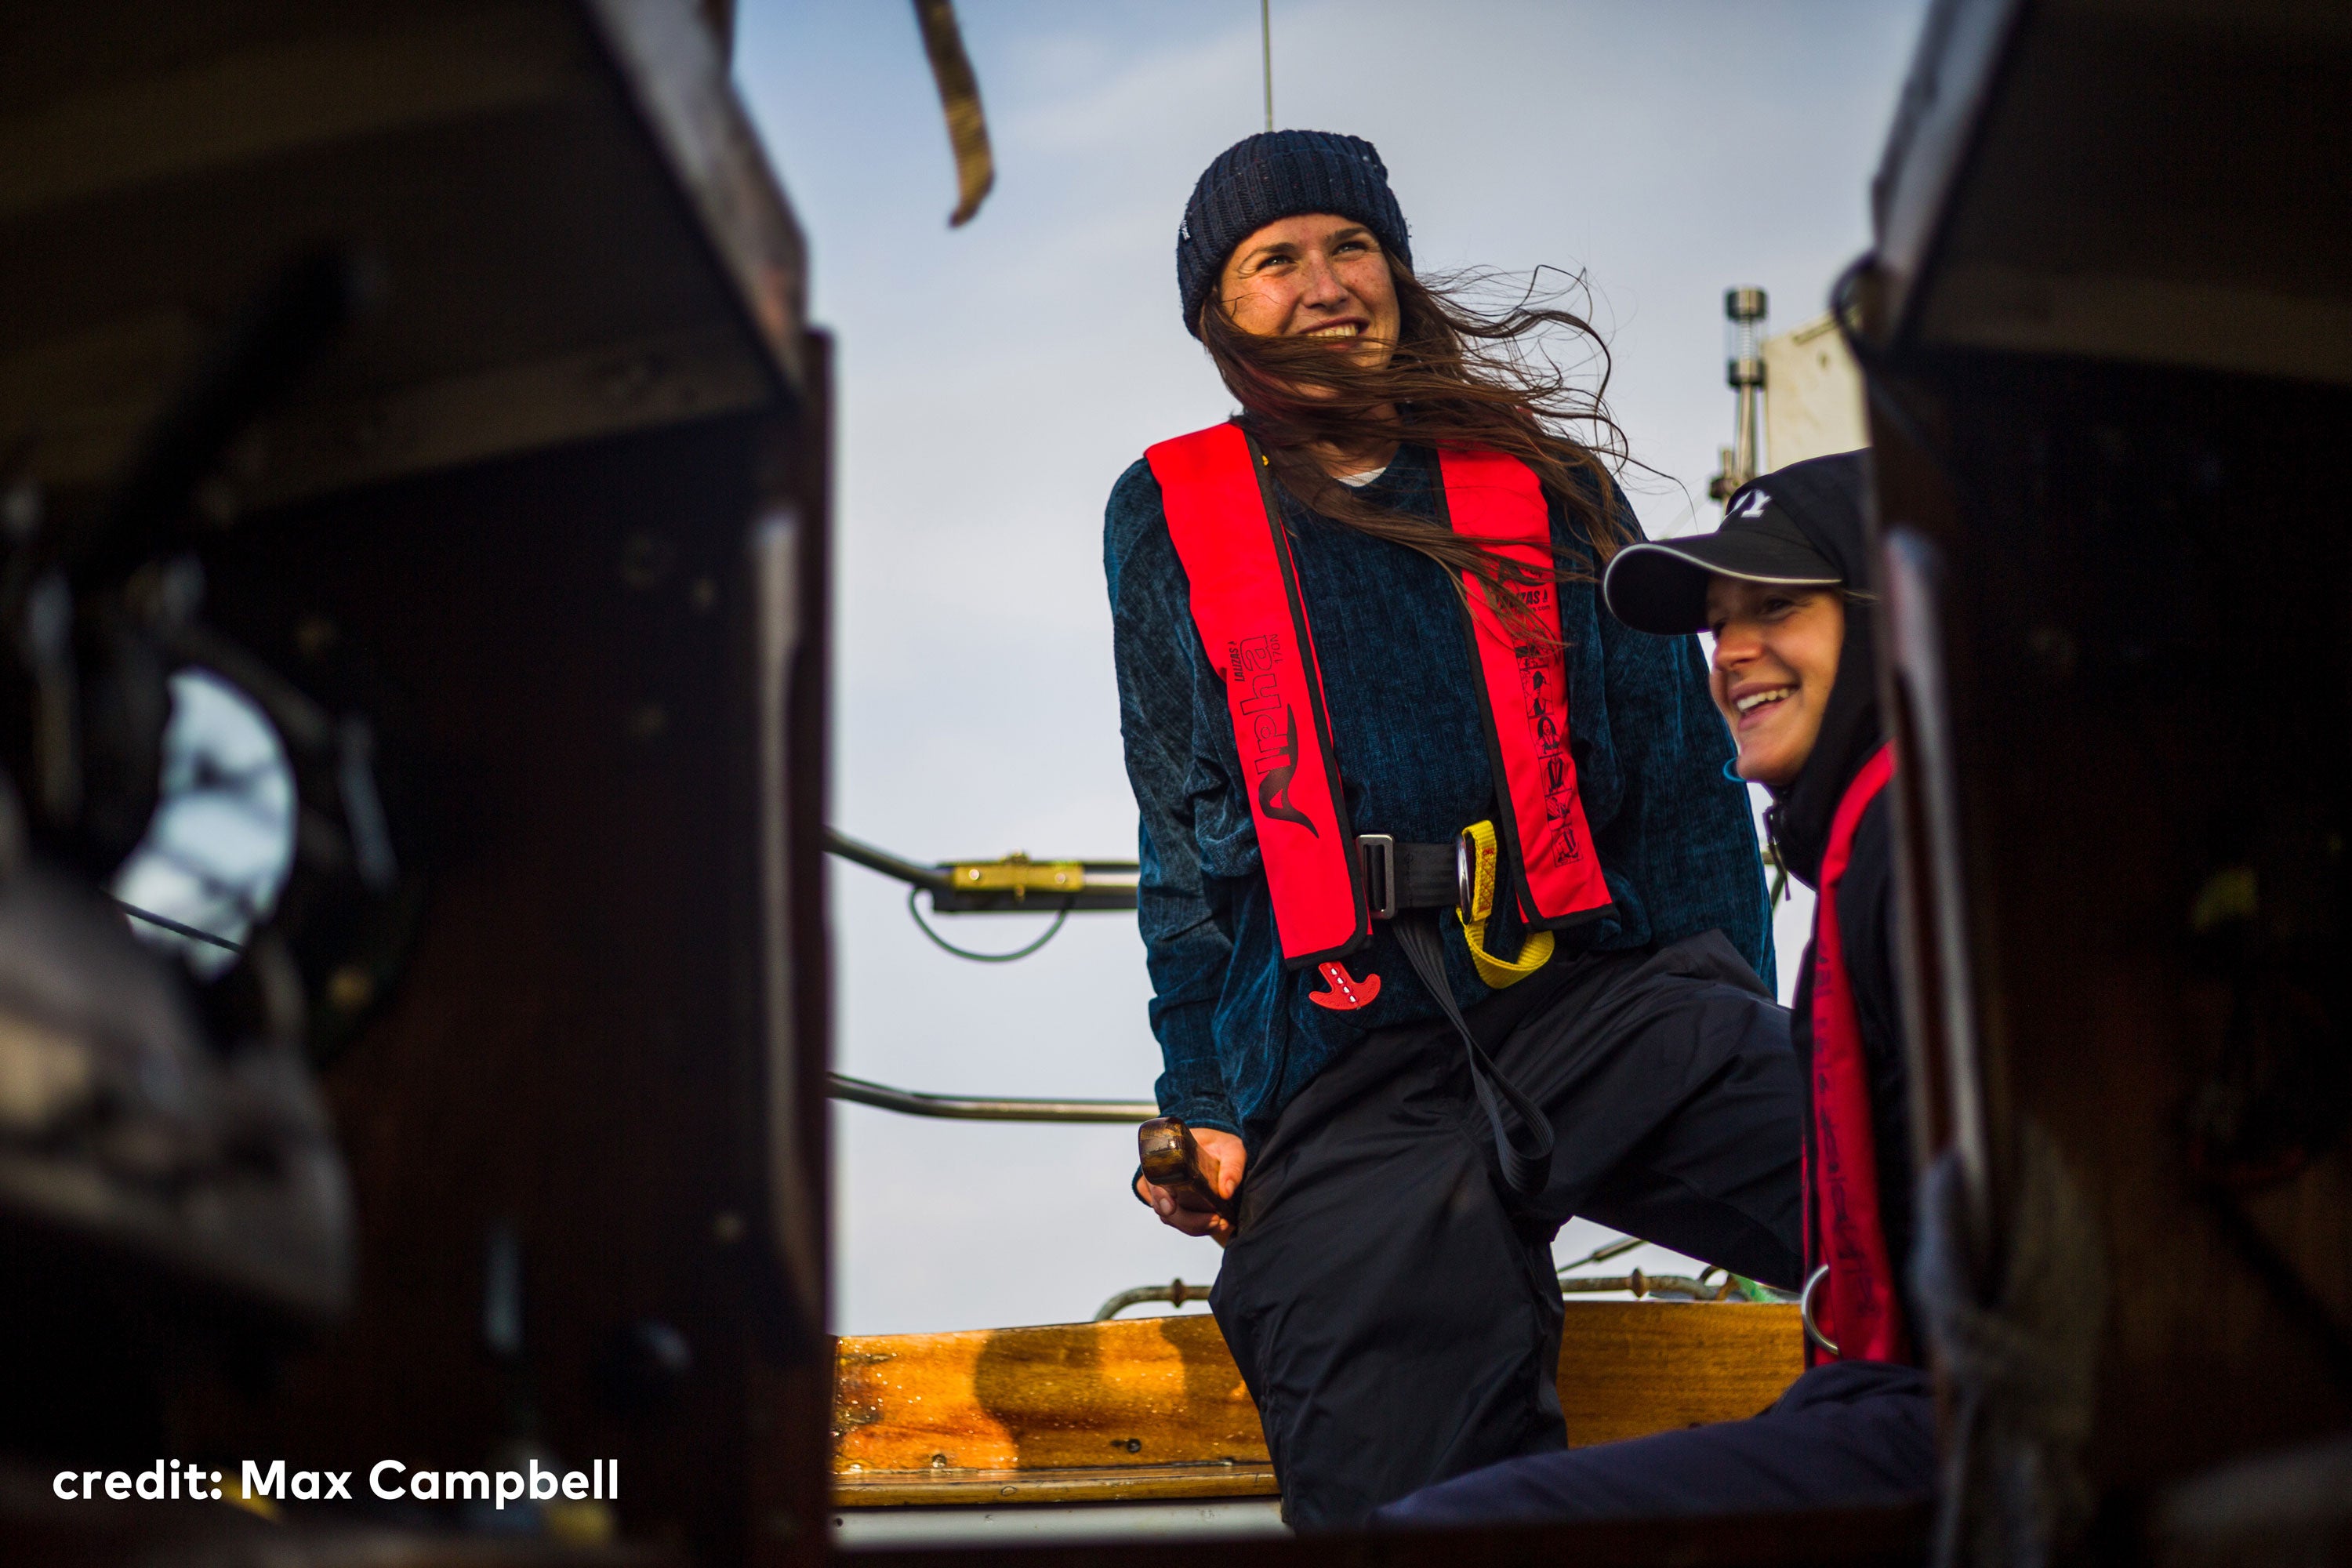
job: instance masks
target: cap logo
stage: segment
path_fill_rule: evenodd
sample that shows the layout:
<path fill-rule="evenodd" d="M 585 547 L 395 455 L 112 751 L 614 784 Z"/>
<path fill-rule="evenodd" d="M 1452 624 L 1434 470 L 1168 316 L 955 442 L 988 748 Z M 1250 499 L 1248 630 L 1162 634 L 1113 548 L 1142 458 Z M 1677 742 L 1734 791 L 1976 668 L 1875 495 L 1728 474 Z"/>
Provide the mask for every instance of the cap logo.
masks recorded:
<path fill-rule="evenodd" d="M 1191 238 L 1189 228 L 1189 220 L 1180 221 L 1180 228 L 1179 235 L 1180 242 L 1189 243 Z"/>
<path fill-rule="evenodd" d="M 1760 517 L 1770 502 L 1769 495 L 1760 489 L 1751 489 L 1746 500 L 1730 515 L 1735 520 Z"/>

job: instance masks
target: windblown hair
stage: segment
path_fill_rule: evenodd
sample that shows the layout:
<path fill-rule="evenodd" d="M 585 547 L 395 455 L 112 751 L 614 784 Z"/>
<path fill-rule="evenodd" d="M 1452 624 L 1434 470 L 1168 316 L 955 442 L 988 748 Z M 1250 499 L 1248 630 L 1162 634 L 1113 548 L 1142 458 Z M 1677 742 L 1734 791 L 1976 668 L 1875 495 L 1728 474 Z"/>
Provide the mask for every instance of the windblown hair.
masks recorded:
<path fill-rule="evenodd" d="M 1590 580 L 1629 539 L 1621 523 L 1610 463 L 1625 459 L 1625 439 L 1602 401 L 1610 370 L 1606 346 L 1588 321 L 1530 288 L 1499 309 L 1482 309 L 1475 298 L 1502 281 L 1496 274 L 1475 273 L 1423 281 L 1389 257 L 1400 311 L 1399 341 L 1387 366 L 1369 369 L 1324 341 L 1295 336 L 1254 336 L 1234 325 L 1214 295 L 1202 307 L 1201 337 L 1282 487 L 1321 516 L 1422 552 L 1446 568 L 1454 582 L 1476 581 L 1514 633 L 1557 647 L 1559 631 L 1538 621 L 1517 591 L 1559 581 Z M 1498 452 L 1524 461 L 1561 505 L 1593 552 L 1557 552 L 1549 572 L 1529 568 L 1433 521 L 1382 509 L 1328 475 L 1312 447 L 1347 451 L 1377 447 L 1390 440 Z M 1588 342 L 1600 373 L 1591 392 L 1580 390 L 1549 350 L 1555 331 Z"/>

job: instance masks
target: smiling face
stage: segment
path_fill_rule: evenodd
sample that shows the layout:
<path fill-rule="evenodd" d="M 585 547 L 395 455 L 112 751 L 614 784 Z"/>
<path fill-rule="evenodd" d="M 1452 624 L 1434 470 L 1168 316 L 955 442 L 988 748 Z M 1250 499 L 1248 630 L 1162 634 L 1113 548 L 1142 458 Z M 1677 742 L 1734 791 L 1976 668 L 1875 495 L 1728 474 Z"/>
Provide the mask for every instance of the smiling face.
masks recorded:
<path fill-rule="evenodd" d="M 1325 337 L 1360 363 L 1374 368 L 1387 364 L 1398 338 L 1400 312 L 1388 259 L 1371 231 L 1355 221 L 1326 213 L 1286 217 L 1255 231 L 1237 246 L 1221 271 L 1219 296 L 1235 326 L 1254 335 Z"/>
<path fill-rule="evenodd" d="M 1717 638 L 1709 685 L 1714 700 L 1733 731 L 1738 750 L 1737 771 L 1743 779 L 1778 788 L 1793 782 L 1813 748 L 1837 671 L 1844 628 L 1843 601 L 1840 590 L 1759 584 L 1717 575 L 1710 578 L 1706 597 L 1707 625 Z"/>

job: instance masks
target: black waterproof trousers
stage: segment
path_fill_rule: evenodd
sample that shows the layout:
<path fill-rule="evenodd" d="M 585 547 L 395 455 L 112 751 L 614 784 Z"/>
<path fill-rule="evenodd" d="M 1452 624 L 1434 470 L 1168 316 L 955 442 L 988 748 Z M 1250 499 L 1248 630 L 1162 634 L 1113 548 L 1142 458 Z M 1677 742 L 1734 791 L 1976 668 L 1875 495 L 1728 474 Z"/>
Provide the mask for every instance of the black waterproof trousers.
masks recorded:
<path fill-rule="evenodd" d="M 1832 1362 L 1806 1372 L 1768 1411 L 1753 1418 L 1659 1433 L 1644 1437 L 1512 1460 L 1433 1486 L 1380 1510 L 1372 1521 L 1380 1528 L 1421 1528 L 1798 1511 L 1924 1501 L 1935 1489 L 1936 1409 L 1930 1382 L 1923 1370 L 1886 1362 Z"/>
<path fill-rule="evenodd" d="M 1237 1237 L 1225 1254 L 1210 1303 L 1262 1416 L 1290 1522 L 1301 1530 L 1360 1527 L 1375 1509 L 1428 1485 L 1507 1459 L 1566 1448 L 1555 1381 L 1563 1310 L 1549 1247 L 1560 1224 L 1579 1215 L 1769 1283 L 1794 1288 L 1801 1268 L 1799 1177 L 1802 1089 L 1781 1010 L 1719 932 L 1647 953 L 1594 954 L 1539 975 L 1468 1012 L 1469 1024 L 1503 1069 L 1549 1116 L 1558 1139 L 1547 1188 L 1530 1201 L 1510 1194 L 1497 1176 L 1490 1128 L 1473 1098 L 1460 1039 L 1444 1020 L 1377 1030 L 1317 1076 L 1254 1150 L 1241 1193 Z"/>

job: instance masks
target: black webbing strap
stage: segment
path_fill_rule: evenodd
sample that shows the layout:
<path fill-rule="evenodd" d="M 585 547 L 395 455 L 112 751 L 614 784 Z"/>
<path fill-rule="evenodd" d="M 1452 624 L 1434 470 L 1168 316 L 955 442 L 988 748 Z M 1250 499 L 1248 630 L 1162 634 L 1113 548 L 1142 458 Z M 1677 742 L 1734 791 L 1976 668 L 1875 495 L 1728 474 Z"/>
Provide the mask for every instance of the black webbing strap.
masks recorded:
<path fill-rule="evenodd" d="M 1490 1123 L 1500 1170 L 1509 1188 L 1524 1196 L 1533 1197 L 1545 1186 L 1556 1140 L 1548 1120 L 1532 1100 L 1504 1076 L 1475 1039 L 1454 997 L 1444 973 L 1443 943 L 1435 918 L 1424 913 L 1402 914 L 1390 924 L 1394 936 L 1423 984 L 1454 1025 L 1464 1044 L 1475 1091 Z M 1505 1110 L 1506 1103 L 1530 1136 L 1533 1150 L 1522 1150 L 1510 1135 Z"/>
<path fill-rule="evenodd" d="M 1374 919 L 1393 919 L 1397 913 L 1412 909 L 1453 909 L 1459 901 L 1456 844 L 1422 844 L 1397 841 L 1386 836 L 1359 836 L 1357 844 L 1368 904 Z"/>

